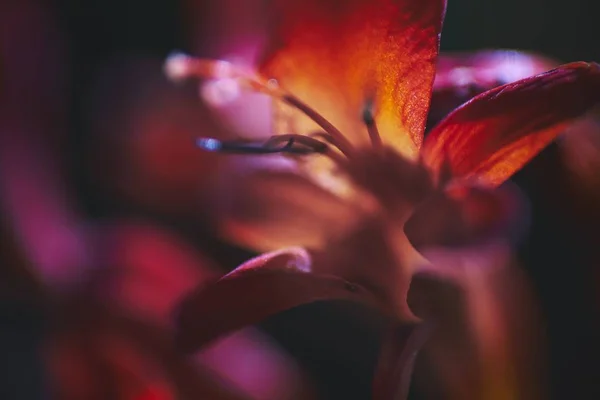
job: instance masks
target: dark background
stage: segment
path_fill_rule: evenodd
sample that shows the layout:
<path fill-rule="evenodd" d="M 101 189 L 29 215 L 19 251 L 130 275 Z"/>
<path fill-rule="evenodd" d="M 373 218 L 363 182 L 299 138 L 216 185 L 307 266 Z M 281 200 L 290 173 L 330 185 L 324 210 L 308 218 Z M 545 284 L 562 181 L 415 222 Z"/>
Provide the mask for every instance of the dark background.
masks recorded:
<path fill-rule="evenodd" d="M 577 210 L 578 195 L 563 189 L 568 186 L 568 179 L 558 159 L 556 146 L 552 146 L 516 176 L 515 180 L 531 199 L 533 224 L 529 236 L 521 246 L 520 256 L 539 293 L 547 320 L 551 351 L 552 397 L 557 399 L 578 398 L 600 398 L 600 387 L 598 307 L 595 295 L 598 286 L 593 243 L 587 229 L 594 229 L 591 220 Z M 86 97 L 95 79 L 97 71 L 116 59 L 133 55 L 163 58 L 174 49 L 191 50 L 190 26 L 183 23 L 183 5 L 176 1 L 108 0 L 60 1 L 49 5 L 57 17 L 65 38 L 68 56 L 68 146 L 65 152 L 69 182 L 75 188 L 79 203 L 93 219 L 122 212 L 128 205 L 105 202 L 85 168 L 89 150 L 89 135 L 93 130 L 85 116 Z M 600 60 L 600 49 L 597 44 L 596 18 L 589 0 L 449 0 L 441 51 L 460 51 L 490 48 L 512 48 L 536 51 L 563 61 Z M 369 397 L 370 379 L 378 348 L 374 333 L 331 311 L 331 306 L 314 305 L 294 310 L 267 321 L 264 326 L 312 371 L 327 398 L 364 399 Z M 14 383 L 20 381 L 31 396 L 13 398 L 36 398 L 36 388 L 40 383 L 36 353 L 28 350 L 39 328 L 30 312 L 19 312 L 22 322 L 7 310 L 1 342 L 17 344 L 25 349 L 2 354 L 0 365 L 12 374 L 6 375 Z M 246 252 L 217 243 L 201 244 L 202 232 L 184 222 L 154 215 L 155 220 L 173 227 L 230 267 L 247 256 Z M 193 17 L 201 32 L 203 24 L 210 25 L 200 13 Z M 210 47 L 209 33 L 204 39 Z"/>

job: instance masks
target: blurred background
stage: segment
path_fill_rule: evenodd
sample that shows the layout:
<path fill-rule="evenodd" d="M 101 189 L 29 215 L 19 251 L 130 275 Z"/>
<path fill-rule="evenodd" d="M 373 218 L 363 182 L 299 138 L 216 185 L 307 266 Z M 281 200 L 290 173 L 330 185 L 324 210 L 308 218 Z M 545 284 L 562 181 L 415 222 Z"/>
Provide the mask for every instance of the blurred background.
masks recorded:
<path fill-rule="evenodd" d="M 257 0 L 199 0 L 173 1 L 108 0 L 98 1 L 2 0 L 0 7 L 0 207 L 1 234 L 0 273 L 0 399 L 44 399 L 55 377 L 43 365 L 47 338 L 56 334 L 56 320 L 70 319 L 48 309 L 57 292 L 76 297 L 87 291 L 97 291 L 126 305 L 128 310 L 168 326 L 168 310 L 182 289 L 210 276 L 227 271 L 254 254 L 215 237 L 210 192 L 220 160 L 197 152 L 192 138 L 222 128 L 198 99 L 195 85 L 175 86 L 163 77 L 162 62 L 176 48 L 199 56 L 224 57 L 233 55 L 243 63 L 251 63 L 262 41 L 262 10 Z M 600 264 L 600 131 L 593 125 L 578 140 L 558 140 L 513 179 L 528 200 L 529 228 L 518 244 L 518 262 L 532 281 L 542 309 L 548 343 L 551 398 L 600 398 Z M 595 17 L 587 0 L 450 0 L 442 38 L 442 52 L 501 48 L 532 51 L 560 61 L 600 61 Z M 284 349 L 286 368 L 304 370 L 323 398 L 368 399 L 379 345 L 377 329 L 323 303 L 298 308 L 269 319 L 260 327 L 270 347 Z M 103 275 L 102 270 L 117 266 L 130 272 L 131 279 Z M 285 398 L 274 389 L 256 398 Z M 252 130 L 261 123 L 250 120 L 237 131 Z M 90 273 L 94 276 L 94 283 L 78 288 Z M 185 271 L 163 266 L 180 263 Z"/>

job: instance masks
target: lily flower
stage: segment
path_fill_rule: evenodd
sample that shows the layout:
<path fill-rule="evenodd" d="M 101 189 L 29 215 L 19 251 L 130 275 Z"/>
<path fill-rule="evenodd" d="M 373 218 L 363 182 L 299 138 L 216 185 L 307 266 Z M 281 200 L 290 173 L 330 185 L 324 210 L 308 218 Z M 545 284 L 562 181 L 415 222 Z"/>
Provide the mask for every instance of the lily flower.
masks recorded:
<path fill-rule="evenodd" d="M 222 61 L 195 59 L 178 53 L 169 59 L 165 69 L 172 78 L 200 77 L 215 80 L 203 96 L 215 104 L 244 87 L 273 97 L 275 135 L 259 140 L 224 141 L 213 138 L 199 138 L 198 145 L 205 150 L 248 155 L 239 162 L 245 168 L 236 176 L 226 175 L 221 187 L 222 235 L 258 251 L 274 251 L 253 259 L 216 282 L 197 289 L 182 306 L 179 317 L 180 344 L 190 352 L 222 335 L 297 305 L 323 300 L 350 300 L 377 308 L 396 320 L 417 322 L 414 312 L 428 320 L 429 314 L 422 314 L 419 305 L 407 306 L 411 277 L 419 271 L 454 267 L 422 256 L 414 247 L 406 228 L 432 198 L 472 199 L 472 193 L 498 187 L 546 146 L 574 120 L 599 101 L 600 69 L 595 63 L 573 63 L 485 91 L 449 114 L 424 137 L 433 83 L 445 1 L 365 1 L 355 0 L 342 5 L 335 1 L 273 2 L 273 23 L 269 46 L 257 72 Z M 428 334 L 426 326 L 398 325 L 390 341 L 386 342 L 374 384 L 374 398 L 405 397 L 414 354 Z M 484 323 L 479 357 L 502 360 L 497 369 L 486 366 L 481 376 L 466 369 L 483 387 L 480 391 L 469 385 L 448 389 L 459 397 L 470 389 L 474 399 L 479 393 L 513 395 L 514 385 L 502 381 L 510 378 L 510 363 L 499 357 L 509 344 L 493 345 Z M 451 278 L 459 283 L 468 297 L 467 306 L 471 307 L 484 288 L 492 288 L 493 278 L 479 279 L 475 270 Z M 269 165 L 256 162 L 256 155 L 285 153 Z M 496 298 L 484 302 L 482 308 L 497 309 Z M 482 313 L 476 310 L 473 319 L 480 324 Z M 485 383 L 496 372 L 501 378 Z M 492 312 L 503 324 L 502 312 Z M 436 341 L 445 350 L 449 341 Z"/>
<path fill-rule="evenodd" d="M 283 153 L 292 157 L 287 163 L 253 172 L 250 160 L 239 181 L 230 178 L 222 202 L 234 213 L 222 223 L 224 235 L 263 252 L 293 245 L 311 249 L 312 257 L 297 249 L 267 254 L 230 273 L 198 295 L 199 299 L 222 290 L 228 308 L 266 307 L 259 314 L 263 317 L 296 303 L 316 300 L 311 294 L 303 300 L 281 301 L 271 290 L 289 297 L 294 290 L 325 290 L 316 298 L 342 296 L 368 289 L 393 315 L 404 320 L 416 320 L 405 302 L 411 277 L 426 261 L 413 246 L 404 232 L 405 224 L 423 202 L 437 193 L 459 197 L 464 186 L 498 187 L 537 154 L 572 122 L 600 100 L 600 68 L 596 63 L 576 62 L 486 91 L 453 111 L 424 137 L 446 2 L 442 0 L 421 1 L 355 0 L 344 3 L 314 0 L 310 1 L 272 1 L 271 31 L 265 57 L 256 72 L 230 63 L 175 54 L 166 61 L 166 72 L 174 80 L 195 77 L 219 80 L 225 89 L 236 86 L 272 96 L 277 134 L 262 141 L 222 141 L 212 138 L 199 138 L 198 145 L 204 150 L 255 155 Z M 192 306 L 182 317 L 192 325 L 198 313 Z M 253 322 L 249 312 L 238 313 L 244 324 Z M 340 276 L 335 285 L 324 276 Z M 257 287 L 274 287 L 257 294 Z M 196 330 L 186 329 L 191 341 Z M 333 284 L 340 292 L 327 292 Z M 284 268 L 289 260 L 295 267 Z M 242 284 L 247 278 L 248 289 Z"/>

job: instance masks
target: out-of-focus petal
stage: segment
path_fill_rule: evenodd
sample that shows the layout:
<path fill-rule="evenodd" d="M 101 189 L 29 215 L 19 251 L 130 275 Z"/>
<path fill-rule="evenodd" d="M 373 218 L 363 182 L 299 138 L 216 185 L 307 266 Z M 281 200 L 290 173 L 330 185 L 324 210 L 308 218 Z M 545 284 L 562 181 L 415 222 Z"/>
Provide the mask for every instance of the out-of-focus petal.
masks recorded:
<path fill-rule="evenodd" d="M 241 2 L 234 0 L 227 0 L 216 2 L 209 2 L 202 0 L 185 0 L 183 17 L 191 34 L 189 39 L 193 44 L 197 53 L 250 65 L 254 64 L 262 46 L 265 40 L 265 15 L 263 7 L 264 0 L 248 0 Z"/>
<path fill-rule="evenodd" d="M 391 327 L 383 342 L 373 382 L 373 400 L 405 400 L 408 396 L 413 370 L 417 354 L 428 338 L 431 328 L 429 325 L 409 325 L 397 324 Z"/>
<path fill-rule="evenodd" d="M 419 205 L 411 217 L 403 227 L 412 244 L 418 249 L 434 246 L 465 246 L 487 241 L 498 236 L 515 240 L 522 238 L 522 234 L 528 228 L 528 212 L 526 200 L 515 185 L 505 185 L 499 188 L 492 189 L 479 186 L 466 186 L 456 187 L 449 191 L 443 191 L 435 193 Z"/>
<path fill-rule="evenodd" d="M 500 85 L 509 83 L 536 75 L 549 70 L 557 65 L 557 62 L 546 57 L 533 53 L 510 50 L 484 50 L 472 53 L 443 53 L 439 55 L 434 85 L 434 91 L 447 88 L 459 88 L 471 85 L 478 85 L 486 90 Z"/>
<path fill-rule="evenodd" d="M 482 184 L 499 185 L 537 154 L 563 131 L 573 119 L 583 114 L 600 100 L 600 65 L 593 63 L 578 62 L 564 65 L 548 72 L 513 83 L 501 86 L 481 94 L 459 108 L 452 113 L 431 131 L 424 144 L 423 156 L 426 163 L 436 174 L 446 165 L 450 168 L 454 177 L 464 179 L 475 179 Z"/>
<path fill-rule="evenodd" d="M 200 398 L 241 400 L 249 399 L 234 387 L 219 379 L 208 370 L 192 363 L 176 350 L 167 332 L 155 326 L 147 324 L 85 298 L 74 298 L 61 308 L 62 318 L 57 321 L 51 333 L 45 357 L 51 374 L 53 394 L 58 398 L 66 400 L 119 398 L 124 399 L 135 399 L 153 396 L 164 400 L 178 398 Z"/>
<path fill-rule="evenodd" d="M 0 296 L 6 299 L 15 299 L 36 302 L 45 301 L 47 294 L 47 290 L 44 286 L 42 280 L 37 276 L 29 258 L 15 234 L 14 230 L 7 222 L 7 217 L 0 211 L 0 264 L 2 267 L 0 270 Z"/>
<path fill-rule="evenodd" d="M 570 126 L 563 140 L 559 142 L 559 146 L 562 152 L 562 156 L 568 169 L 572 172 L 574 179 L 574 183 L 579 186 L 582 196 L 597 204 L 600 198 L 600 107 L 596 107 L 593 111 Z"/>
<path fill-rule="evenodd" d="M 78 283 L 83 266 L 89 266 L 90 260 L 85 241 L 86 231 L 80 226 L 74 202 L 62 176 L 64 169 L 61 158 L 66 130 L 64 128 L 66 105 L 65 75 L 63 69 L 64 54 L 62 33 L 51 8 L 43 2 L 31 1 L 9 1 L 0 3 L 0 190 L 2 194 L 2 208 L 18 239 L 26 249 L 31 265 L 45 282 L 56 287 Z"/>
<path fill-rule="evenodd" d="M 326 190 L 282 164 L 253 163 L 247 160 L 240 159 L 231 169 L 224 170 L 214 209 L 217 210 L 215 224 L 219 227 L 222 237 L 252 249 L 262 251 L 268 251 L 291 246 L 301 246 L 311 248 L 322 248 L 328 240 L 344 233 L 354 225 L 364 212 L 358 199 L 352 196 L 352 189 L 348 187 L 339 187 L 339 191 L 347 193 L 350 201 L 346 201 L 342 198 L 331 193 L 334 189 Z M 331 185 L 343 185 L 344 181 L 331 177 Z"/>
<path fill-rule="evenodd" d="M 436 74 L 427 126 L 431 128 L 440 121 L 454 109 L 474 96 L 498 86 L 536 75 L 556 67 L 561 63 L 537 54 L 512 50 L 485 50 L 471 53 L 439 53 Z"/>
<path fill-rule="evenodd" d="M 203 366 L 227 380 L 232 382 L 241 390 L 249 394 L 256 400 L 304 400 L 314 398 L 312 383 L 299 371 L 300 367 L 289 358 L 283 349 L 264 333 L 254 328 L 245 328 L 230 335 L 223 337 L 198 353 L 197 358 Z"/>
<path fill-rule="evenodd" d="M 146 58 L 133 58 L 106 66 L 96 81 L 97 85 L 93 88 L 90 104 L 90 117 L 93 130 L 89 145 L 94 149 L 88 163 L 97 189 L 114 201 L 125 202 L 151 211 L 178 217 L 200 214 L 210 193 L 214 170 L 218 170 L 223 158 L 217 154 L 199 151 L 195 144 L 196 136 L 226 136 L 228 132 L 213 121 L 210 112 L 197 99 L 195 87 L 179 88 L 171 84 L 162 75 L 160 61 Z"/>
<path fill-rule="evenodd" d="M 362 287 L 331 275 L 322 275 L 311 272 L 311 258 L 302 248 L 290 248 L 260 256 L 247 262 L 215 283 L 201 287 L 195 292 L 191 294 L 181 307 L 178 320 L 178 335 L 177 344 L 186 351 L 193 351 L 221 336 L 258 322 L 272 315 L 303 304 L 326 300 L 344 300 L 357 302 L 382 310 L 386 309 L 372 294 Z"/>
<path fill-rule="evenodd" d="M 439 248 L 423 252 L 431 263 L 415 276 L 409 294 L 409 303 L 417 315 L 435 324 L 435 331 L 423 350 L 426 361 L 441 386 L 437 388 L 430 382 L 421 382 L 427 391 L 432 390 L 436 398 L 472 400 L 481 399 L 543 399 L 544 359 L 542 326 L 538 308 L 532 294 L 532 288 L 527 279 L 514 263 L 507 248 L 502 243 L 455 250 Z"/>
<path fill-rule="evenodd" d="M 274 0 L 272 5 L 273 13 L 270 40 L 262 71 L 267 78 L 275 78 L 281 86 L 318 111 L 354 143 L 366 144 L 369 137 L 361 117 L 366 106 L 372 103 L 380 132 L 385 142 L 408 156 L 415 156 L 422 140 L 435 70 L 435 62 L 439 45 L 439 35 L 445 10 L 445 0 L 426 1 L 356 0 L 304 0 L 282 1 Z M 288 122 L 295 133 L 308 133 L 318 128 L 304 118 L 297 118 L 294 114 Z"/>
<path fill-rule="evenodd" d="M 198 285 L 209 280 L 216 280 L 220 275 L 218 269 L 207 259 L 189 244 L 170 232 L 143 223 L 121 222 L 102 229 L 103 245 L 102 250 L 105 269 L 101 280 L 95 282 L 101 298 L 108 298 L 121 309 L 130 311 L 140 318 L 146 318 L 159 326 L 169 327 L 172 311 L 183 296 Z"/>

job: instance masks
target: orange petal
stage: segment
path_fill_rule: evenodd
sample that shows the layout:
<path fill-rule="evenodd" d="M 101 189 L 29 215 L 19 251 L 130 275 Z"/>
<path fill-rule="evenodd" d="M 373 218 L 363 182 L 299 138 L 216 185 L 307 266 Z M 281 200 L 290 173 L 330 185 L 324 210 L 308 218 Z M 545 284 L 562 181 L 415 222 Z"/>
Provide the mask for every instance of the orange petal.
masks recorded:
<path fill-rule="evenodd" d="M 588 199 L 590 206 L 595 208 L 600 202 L 600 170 L 600 107 L 596 107 L 586 117 L 579 120 L 571 126 L 564 140 L 560 142 L 561 154 L 567 167 L 572 174 L 573 182 L 582 195 L 581 200 Z"/>
<path fill-rule="evenodd" d="M 536 54 L 511 50 L 487 50 L 471 53 L 441 53 L 438 59 L 436 74 L 434 85 L 434 90 L 463 87 L 473 85 L 486 89 L 490 89 L 496 86 L 513 82 L 544 72 L 554 67 L 558 66 L 558 62 Z"/>
<path fill-rule="evenodd" d="M 423 157 L 426 164 L 437 174 L 443 166 L 449 167 L 455 178 L 477 179 L 481 182 L 495 186 L 502 183 L 523 166 L 562 132 L 573 119 L 583 114 L 600 100 L 600 65 L 593 63 L 578 62 L 565 65 L 545 73 L 492 89 L 476 97 L 457 109 L 431 131 L 424 144 Z"/>
<path fill-rule="evenodd" d="M 291 170 L 286 171 L 283 165 L 250 164 L 242 160 L 233 166 L 233 171 L 224 175 L 223 192 L 215 205 L 216 213 L 216 223 L 223 238 L 257 251 L 270 251 L 289 246 L 301 246 L 315 249 L 323 247 L 331 238 L 343 234 L 355 224 L 361 216 L 361 209 L 350 201 L 346 201 Z"/>
<path fill-rule="evenodd" d="M 262 255 L 249 261 L 225 276 L 215 283 L 200 288 L 183 303 L 178 319 L 179 333 L 177 342 L 184 350 L 192 352 L 219 337 L 256 323 L 276 314 L 301 305 L 326 300 L 343 300 L 357 302 L 380 309 L 386 309 L 372 294 L 365 289 L 335 276 L 312 273 L 310 256 L 300 248 L 292 248 Z"/>
<path fill-rule="evenodd" d="M 414 157 L 421 143 L 429 104 L 445 4 L 444 0 L 422 1 L 362 0 L 282 0 L 273 2 L 275 24 L 271 33 L 269 50 L 261 70 L 266 77 L 277 79 L 281 86 L 315 109 L 347 136 L 350 141 L 356 144 L 368 143 L 369 135 L 360 116 L 369 102 L 373 105 L 377 124 L 384 141 L 406 155 Z M 314 131 L 318 126 L 293 114 L 290 125 L 298 134 Z"/>

